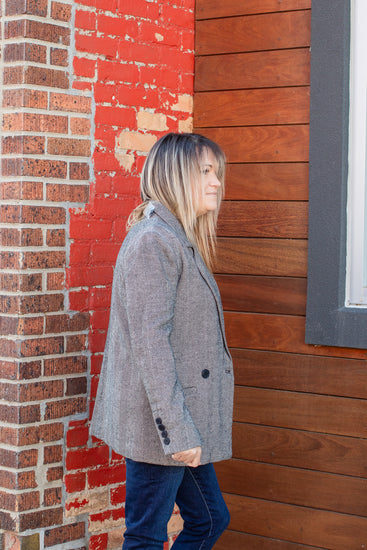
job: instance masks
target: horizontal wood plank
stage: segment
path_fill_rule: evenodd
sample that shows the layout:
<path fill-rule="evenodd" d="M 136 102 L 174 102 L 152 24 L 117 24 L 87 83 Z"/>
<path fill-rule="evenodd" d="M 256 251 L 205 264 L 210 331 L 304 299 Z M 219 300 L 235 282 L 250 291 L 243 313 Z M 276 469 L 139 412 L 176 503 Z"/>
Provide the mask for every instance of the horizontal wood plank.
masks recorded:
<path fill-rule="evenodd" d="M 292 10 L 301 10 L 311 8 L 311 0 L 282 0 L 281 2 L 278 0 L 227 0 L 224 2 L 221 0 L 196 0 L 196 19 L 214 18 L 241 15 L 256 14 L 270 12 L 278 12 Z"/>
<path fill-rule="evenodd" d="M 231 352 L 234 363 L 236 384 L 257 387 L 279 389 L 292 391 L 367 399 L 367 364 L 365 360 L 353 360 L 345 358 L 337 358 L 301 355 L 262 351 L 232 349 Z"/>
<path fill-rule="evenodd" d="M 320 510 L 257 499 L 225 494 L 225 498 L 231 514 L 230 530 L 245 531 L 256 535 L 267 536 L 307 545 L 336 550 L 360 550 L 366 543 L 367 519 L 359 517 Z"/>
<path fill-rule="evenodd" d="M 271 313 L 294 315 L 304 315 L 306 310 L 306 290 L 307 284 L 306 279 L 285 277 L 264 277 L 232 275 L 223 275 L 217 274 L 216 278 L 221 294 L 224 310 L 248 312 Z"/>
<path fill-rule="evenodd" d="M 267 239 L 219 237 L 217 244 L 217 257 L 215 268 L 215 273 L 276 276 L 305 277 L 307 272 L 307 241 L 303 240 Z"/>
<path fill-rule="evenodd" d="M 239 460 L 233 460 L 219 463 L 216 468 L 222 491 L 228 493 L 297 505 L 342 513 L 367 517 L 367 479 L 327 473 Z"/>
<path fill-rule="evenodd" d="M 235 422 L 233 426 L 233 456 L 238 459 L 243 459 L 319 471 L 367 478 L 367 439 L 303 431 Z"/>
<path fill-rule="evenodd" d="M 307 124 L 309 120 L 309 108 L 310 92 L 309 87 L 301 86 L 301 87 L 260 89 L 254 90 L 233 90 L 218 92 L 198 92 L 194 97 L 194 127 L 216 127 L 256 125 L 301 124 Z M 263 109 L 265 104 L 267 108 Z"/>
<path fill-rule="evenodd" d="M 366 359 L 366 350 L 360 349 L 344 348 L 304 344 L 305 322 L 304 317 L 300 317 L 285 315 L 279 315 L 248 313 L 225 312 L 226 330 L 229 347 L 236 348 L 275 351 L 313 355 L 336 357 L 346 357 L 358 359 Z"/>
<path fill-rule="evenodd" d="M 310 45 L 311 31 L 311 10 L 293 11 L 235 17 L 231 17 L 208 20 L 197 20 L 196 25 L 196 47 L 195 52 L 197 56 L 206 55 L 241 52 L 272 50 L 306 47 Z"/>
<path fill-rule="evenodd" d="M 236 531 L 226 530 L 215 545 L 215 550 L 326 550 L 312 546 L 312 547 L 284 541 L 249 534 Z M 246 518 L 244 518 L 244 527 L 246 524 Z"/>
<path fill-rule="evenodd" d="M 195 91 L 226 90 L 253 88 L 260 88 L 306 86 L 310 84 L 310 53 L 309 48 L 298 49 L 218 55 L 197 57 L 195 63 Z"/>
<path fill-rule="evenodd" d="M 309 151 L 309 125 L 278 125 L 272 126 L 231 127 L 198 129 L 200 132 L 219 144 L 223 148 L 228 162 L 232 163 L 236 162 L 241 163 L 247 162 L 251 163 L 256 162 L 304 162 L 308 161 Z"/>
<path fill-rule="evenodd" d="M 250 423 L 324 433 L 354 437 L 367 438 L 367 404 L 366 400 L 307 394 L 242 386 L 236 386 L 235 393 L 234 420 L 238 422 Z"/>
<path fill-rule="evenodd" d="M 308 163 L 268 163 L 264 164 L 258 163 L 250 164 L 228 164 L 227 169 L 225 199 L 231 200 L 308 200 L 308 176 L 309 168 Z"/>
<path fill-rule="evenodd" d="M 222 205 L 218 222 L 218 235 L 224 237 L 258 237 L 308 239 L 308 205 L 306 202 L 276 201 L 225 201 Z"/>

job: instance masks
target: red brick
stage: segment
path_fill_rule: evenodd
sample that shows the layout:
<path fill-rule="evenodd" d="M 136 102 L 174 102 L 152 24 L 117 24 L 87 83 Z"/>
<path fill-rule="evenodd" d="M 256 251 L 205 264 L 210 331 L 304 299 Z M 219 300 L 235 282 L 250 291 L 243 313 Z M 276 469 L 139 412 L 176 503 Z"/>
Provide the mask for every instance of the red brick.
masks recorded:
<path fill-rule="evenodd" d="M 59 527 L 46 530 L 44 535 L 45 545 L 46 548 L 51 546 L 58 545 L 82 538 L 85 536 L 86 530 L 84 521 L 78 523 L 70 524 Z"/>
<path fill-rule="evenodd" d="M 35 295 L 26 295 L 19 298 L 20 302 L 19 307 L 19 313 L 46 313 L 50 312 L 59 311 L 63 306 L 64 302 L 64 298 L 63 294 L 37 294 Z"/>
<path fill-rule="evenodd" d="M 13 451 L 5 449 L 0 449 L 0 465 L 10 468 L 28 468 L 36 466 L 38 458 L 38 449 L 29 449 L 21 451 Z"/>
<path fill-rule="evenodd" d="M 121 464 L 113 466 L 105 467 L 91 470 L 90 469 L 87 473 L 88 488 L 91 489 L 96 487 L 112 485 L 112 484 L 121 483 L 126 480 L 126 468 L 125 464 Z"/>
<path fill-rule="evenodd" d="M 74 135 L 78 135 L 89 136 L 91 131 L 91 122 L 89 119 L 78 117 L 72 117 L 70 120 L 70 129 L 72 134 Z"/>
<path fill-rule="evenodd" d="M 72 180 L 88 180 L 89 178 L 89 165 L 86 163 L 78 163 L 70 162 L 70 171 L 69 178 Z"/>
<path fill-rule="evenodd" d="M 81 394 L 86 394 L 87 392 L 87 378 L 85 377 L 80 377 L 76 378 L 69 378 L 65 381 L 67 382 L 67 387 L 65 395 L 69 396 Z"/>
<path fill-rule="evenodd" d="M 10 63 L 20 61 L 24 61 L 42 63 L 47 63 L 47 50 L 46 46 L 31 44 L 19 43 L 21 44 L 9 44 L 5 46 L 4 51 L 4 61 Z"/>
<path fill-rule="evenodd" d="M 87 411 L 86 410 L 86 398 L 82 397 L 78 397 L 74 398 L 66 399 L 58 401 L 50 402 L 46 404 L 45 417 L 46 420 L 68 416 Z"/>
<path fill-rule="evenodd" d="M 19 380 L 37 378 L 41 375 L 41 361 L 33 361 L 29 362 L 21 363 L 16 362 L 0 361 L 0 377 L 5 379 L 14 380 Z"/>
<path fill-rule="evenodd" d="M 108 309 L 107 310 L 97 311 L 92 313 L 91 318 L 91 326 L 92 330 L 100 330 L 98 329 L 104 330 L 107 328 L 109 319 L 109 315 L 110 313 Z"/>
<path fill-rule="evenodd" d="M 101 355 L 93 355 L 91 359 L 91 375 L 96 375 L 100 374 L 102 364 L 103 356 Z"/>
<path fill-rule="evenodd" d="M 75 27 L 79 29 L 86 30 L 95 30 L 96 28 L 96 14 L 97 13 L 88 11 L 82 10 L 77 9 L 75 15 Z"/>
<path fill-rule="evenodd" d="M 66 455 L 66 464 L 67 470 L 76 470 L 88 468 L 91 468 L 108 464 L 109 458 L 109 450 L 108 446 L 104 445 L 94 447 L 90 448 L 85 448 L 74 450 L 69 450 Z"/>
<path fill-rule="evenodd" d="M 48 464 L 57 462 L 61 462 L 63 458 L 63 446 L 61 445 L 54 445 L 50 446 L 44 447 L 44 464 Z"/>
<path fill-rule="evenodd" d="M 86 58 L 74 57 L 73 62 L 73 68 L 76 75 L 88 78 L 94 78 L 95 73 L 96 69 L 96 61 Z"/>
<path fill-rule="evenodd" d="M 70 336 L 68 335 L 65 337 L 66 341 L 66 351 L 67 353 L 74 352 L 81 352 L 85 350 L 86 348 L 86 337 L 85 333 L 80 335 L 74 335 Z"/>
<path fill-rule="evenodd" d="M 64 340 L 62 336 L 58 337 L 40 338 L 25 340 L 21 342 L 20 347 L 22 357 L 27 357 L 45 355 L 49 355 L 60 354 L 64 352 Z"/>
<path fill-rule="evenodd" d="M 78 290 L 80 291 L 73 292 L 69 292 L 69 296 L 70 308 L 71 310 L 86 311 L 88 310 L 88 300 L 89 292 L 86 290 Z"/>
<path fill-rule="evenodd" d="M 70 5 L 62 3 L 63 2 L 52 2 L 51 9 L 51 16 L 53 19 L 62 21 L 66 22 L 70 21 L 71 17 L 71 11 L 72 7 Z"/>
<path fill-rule="evenodd" d="M 78 269 L 69 270 L 67 274 L 68 278 L 68 282 L 70 286 L 74 287 L 85 286 L 106 285 L 112 283 L 113 274 L 113 270 L 112 266 L 108 267 L 102 266 L 100 267 L 86 268 L 82 270 L 77 268 Z"/>
<path fill-rule="evenodd" d="M 146 19 L 157 19 L 159 16 L 161 3 L 146 2 L 146 0 L 118 0 L 118 8 L 119 12 L 123 15 L 127 13 L 138 17 L 142 17 Z"/>
<path fill-rule="evenodd" d="M 60 268 L 65 266 L 66 260 L 65 251 L 41 251 L 39 252 L 23 252 L 23 267 L 27 269 L 41 269 Z"/>
<path fill-rule="evenodd" d="M 38 422 L 40 419 L 40 406 L 38 405 L 25 406 L 11 405 L 0 405 L 0 420 L 4 422 L 23 424 Z"/>
<path fill-rule="evenodd" d="M 65 111 L 81 113 L 91 113 L 92 104 L 91 102 L 91 98 L 89 97 L 77 95 L 73 95 L 66 93 L 62 93 L 50 92 L 50 109 L 58 111 Z"/>
<path fill-rule="evenodd" d="M 48 153 L 52 155 L 71 156 L 90 156 L 90 141 L 86 139 L 57 138 L 48 138 Z"/>
<path fill-rule="evenodd" d="M 41 229 L 26 228 L 24 229 L 12 228 L 8 228 L 4 227 L 1 231 L 0 236 L 0 246 L 6 247 L 7 246 L 18 247 L 31 246 L 35 247 L 42 246 L 43 242 L 43 234 Z"/>
<path fill-rule="evenodd" d="M 65 273 L 63 272 L 53 272 L 51 273 L 47 273 L 47 290 L 63 290 L 65 287 Z"/>
<path fill-rule="evenodd" d="M 79 492 L 84 490 L 86 486 L 86 473 L 84 472 L 78 472 L 74 474 L 66 474 L 64 479 L 66 490 L 68 493 Z"/>
<path fill-rule="evenodd" d="M 66 213 L 65 208 L 57 207 L 45 206 L 41 206 L 23 205 L 21 212 L 21 222 L 23 223 L 46 224 L 48 225 L 52 224 L 61 225 L 65 223 L 66 219 Z"/>
<path fill-rule="evenodd" d="M 2 182 L 1 184 L 0 198 L 4 200 L 20 199 L 27 200 L 43 200 L 43 184 L 40 182 Z"/>
<path fill-rule="evenodd" d="M 131 39 L 137 39 L 139 31 L 139 24 L 137 20 L 131 19 L 124 19 L 120 17 L 111 17 L 110 15 L 106 15 L 102 13 L 98 18 L 98 31 L 106 35 L 123 38 L 123 40 L 127 34 Z"/>
<path fill-rule="evenodd" d="M 63 478 L 63 467 L 61 466 L 56 466 L 58 467 L 54 467 L 48 468 L 47 473 L 47 481 L 50 482 L 59 480 Z"/>
<path fill-rule="evenodd" d="M 3 106 L 7 108 L 12 107 L 21 107 L 39 109 L 46 109 L 48 105 L 48 96 L 47 92 L 39 90 L 18 90 L 11 89 L 3 91 Z"/>
<path fill-rule="evenodd" d="M 84 52 L 93 53 L 97 52 L 101 55 L 107 56 L 105 58 L 113 59 L 117 57 L 117 51 L 116 42 L 113 38 L 109 38 L 98 36 L 94 33 L 90 35 L 86 35 L 75 32 L 75 47 L 78 52 Z"/>
<path fill-rule="evenodd" d="M 46 237 L 46 242 L 47 246 L 54 247 L 64 247 L 65 245 L 65 230 L 63 229 L 50 229 L 52 230 L 47 230 Z"/>
<path fill-rule="evenodd" d="M 97 63 L 98 75 L 100 82 L 107 81 L 114 81 L 120 83 L 134 83 L 139 81 L 139 68 L 135 65 L 127 62 L 123 63 L 119 62 L 114 62 L 103 60 L 98 59 Z M 123 54 L 120 58 L 126 60 Z M 126 103 L 122 100 L 120 103 L 123 105 Z M 137 106 L 136 100 L 132 105 Z M 135 88 L 132 92 L 135 93 Z"/>
<path fill-rule="evenodd" d="M 122 107 L 96 106 L 95 123 L 100 124 L 132 128 L 132 129 L 136 128 L 136 113 L 134 109 Z"/>
<path fill-rule="evenodd" d="M 0 252 L 0 269 L 20 269 L 21 265 L 21 252 L 5 251 L 4 252 Z"/>
<path fill-rule="evenodd" d="M 47 14 L 47 0 L 14 0 L 6 2 L 5 7 L 5 15 L 9 16 L 14 15 L 24 15 L 22 14 L 35 15 L 45 17 Z"/>
<path fill-rule="evenodd" d="M 19 519 L 19 529 L 21 532 L 24 531 L 33 529 L 33 530 L 51 526 L 55 525 L 59 525 L 63 523 L 63 508 L 61 507 L 59 508 L 50 508 L 34 512 L 20 514 Z"/>
<path fill-rule="evenodd" d="M 51 65 L 61 66 L 66 67 L 68 66 L 68 50 L 64 49 L 56 48 L 51 48 L 50 51 L 50 59 Z"/>
<path fill-rule="evenodd" d="M 70 374 L 83 373 L 87 371 L 87 356 L 73 356 L 71 357 L 56 358 L 50 359 L 45 359 L 44 370 L 44 376 L 58 376 L 66 374 Z"/>
<path fill-rule="evenodd" d="M 67 73 L 64 71 L 53 69 L 49 69 L 42 67 L 30 66 L 25 68 L 24 80 L 25 84 L 30 84 L 37 85 L 45 87 L 53 87 L 57 88 L 68 89 L 69 85 L 69 81 Z"/>
<path fill-rule="evenodd" d="M 107 550 L 108 540 L 108 534 L 106 533 L 96 535 L 92 535 L 89 540 L 89 550 Z"/>
<path fill-rule="evenodd" d="M 125 502 L 126 498 L 126 486 L 125 484 L 115 488 L 111 488 L 110 493 L 111 506 L 112 505 L 117 505 L 122 504 Z"/>
<path fill-rule="evenodd" d="M 68 430 L 66 438 L 67 446 L 70 447 L 79 447 L 84 446 L 87 444 L 89 436 L 89 431 L 87 426 L 79 426 Z"/>
<path fill-rule="evenodd" d="M 72 315 L 61 314 L 57 315 L 47 316 L 46 321 L 46 333 L 55 332 L 55 333 L 86 330 L 89 326 L 89 316 L 88 314 L 80 312 Z"/>
<path fill-rule="evenodd" d="M 54 487 L 56 488 L 51 488 L 45 489 L 44 494 L 44 500 L 43 502 L 44 506 L 53 506 L 61 504 L 62 500 L 62 491 L 61 487 Z M 36 509 L 36 506 L 32 507 Z"/>
<path fill-rule="evenodd" d="M 46 191 L 46 196 L 48 201 L 63 202 L 80 202 L 85 203 L 88 201 L 89 193 L 89 186 L 76 184 L 72 185 L 64 184 L 47 184 Z"/>
<path fill-rule="evenodd" d="M 117 256 L 121 246 L 121 243 L 100 242 L 102 243 L 92 243 L 91 250 L 91 260 L 93 265 L 102 264 L 115 264 Z"/>
<path fill-rule="evenodd" d="M 3 79 L 4 85 L 9 85 L 20 84 L 24 83 L 25 77 L 25 69 L 23 65 L 17 66 L 4 66 L 3 73 Z"/>

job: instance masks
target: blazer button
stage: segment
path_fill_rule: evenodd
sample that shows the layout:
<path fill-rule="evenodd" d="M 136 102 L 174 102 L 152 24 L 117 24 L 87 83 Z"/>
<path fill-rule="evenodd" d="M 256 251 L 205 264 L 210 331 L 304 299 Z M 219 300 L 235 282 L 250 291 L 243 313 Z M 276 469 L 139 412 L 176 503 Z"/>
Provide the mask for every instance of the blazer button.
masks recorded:
<path fill-rule="evenodd" d="M 159 417 L 158 416 L 155 420 L 156 424 L 162 424 L 162 419 Z"/>
<path fill-rule="evenodd" d="M 160 431 L 164 431 L 165 430 L 165 426 L 163 424 L 159 424 L 158 427 L 158 428 Z"/>
<path fill-rule="evenodd" d="M 169 445 L 170 443 L 170 439 L 167 437 L 166 437 L 163 442 L 164 442 L 165 445 Z"/>
<path fill-rule="evenodd" d="M 167 438 L 168 434 L 169 433 L 165 430 L 161 432 L 162 439 L 163 438 Z"/>
<path fill-rule="evenodd" d="M 204 379 L 208 378 L 210 375 L 210 371 L 207 369 L 203 369 L 201 374 Z"/>

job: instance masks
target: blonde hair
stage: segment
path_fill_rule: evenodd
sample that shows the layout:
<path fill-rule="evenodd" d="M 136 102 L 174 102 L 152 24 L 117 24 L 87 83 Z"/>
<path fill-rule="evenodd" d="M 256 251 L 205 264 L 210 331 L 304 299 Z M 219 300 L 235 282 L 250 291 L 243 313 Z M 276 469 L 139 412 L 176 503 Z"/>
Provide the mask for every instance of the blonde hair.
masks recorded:
<path fill-rule="evenodd" d="M 225 159 L 223 151 L 217 144 L 204 136 L 197 134 L 181 133 L 183 134 L 169 133 L 156 142 L 149 153 L 142 170 L 140 187 L 142 203 L 132 211 L 128 219 L 127 230 L 142 219 L 145 207 L 150 200 L 158 201 L 168 208 L 180 221 L 190 242 L 197 248 L 209 269 L 211 269 L 215 257 L 216 229 L 218 214 L 221 201 L 224 194 Z M 221 185 L 218 191 L 217 209 L 197 217 L 194 206 L 201 192 L 201 187 L 192 184 L 200 181 L 201 175 L 200 161 L 205 150 L 211 150 L 216 160 L 215 172 Z"/>

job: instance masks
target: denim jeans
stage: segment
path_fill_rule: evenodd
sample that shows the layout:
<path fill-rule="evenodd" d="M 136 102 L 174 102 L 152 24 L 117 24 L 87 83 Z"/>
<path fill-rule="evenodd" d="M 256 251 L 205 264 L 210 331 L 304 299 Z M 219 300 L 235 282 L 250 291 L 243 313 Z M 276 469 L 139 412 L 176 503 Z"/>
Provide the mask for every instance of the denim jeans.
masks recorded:
<path fill-rule="evenodd" d="M 127 470 L 126 493 L 126 529 L 123 550 L 162 550 L 163 544 L 167 539 L 167 525 L 176 501 L 185 524 L 182 531 L 172 546 L 172 550 L 207 550 L 212 548 L 229 523 L 229 513 L 221 493 L 213 465 L 209 464 L 194 468 L 183 466 L 165 466 L 149 464 L 126 459 Z"/>

